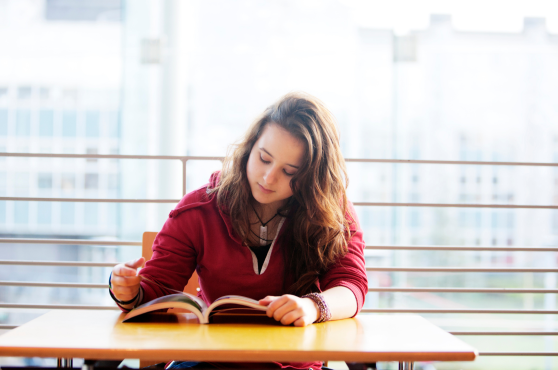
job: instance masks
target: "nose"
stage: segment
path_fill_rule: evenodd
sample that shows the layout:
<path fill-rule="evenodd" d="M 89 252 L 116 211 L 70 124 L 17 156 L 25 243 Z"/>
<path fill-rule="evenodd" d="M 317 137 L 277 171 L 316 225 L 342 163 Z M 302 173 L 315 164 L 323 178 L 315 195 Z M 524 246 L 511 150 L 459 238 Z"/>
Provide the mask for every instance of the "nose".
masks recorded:
<path fill-rule="evenodd" d="M 264 176 L 264 179 L 267 184 L 272 184 L 276 182 L 277 180 L 277 169 L 272 166 L 266 172 Z"/>

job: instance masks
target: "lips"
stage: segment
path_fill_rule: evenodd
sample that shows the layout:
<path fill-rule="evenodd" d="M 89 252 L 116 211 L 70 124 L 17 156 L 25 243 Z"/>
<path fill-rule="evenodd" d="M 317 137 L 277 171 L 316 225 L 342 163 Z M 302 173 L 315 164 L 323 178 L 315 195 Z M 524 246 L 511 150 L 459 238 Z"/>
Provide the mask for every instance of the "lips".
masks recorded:
<path fill-rule="evenodd" d="M 259 186 L 261 191 L 266 194 L 269 194 L 274 192 L 274 191 L 267 189 L 258 183 Z"/>

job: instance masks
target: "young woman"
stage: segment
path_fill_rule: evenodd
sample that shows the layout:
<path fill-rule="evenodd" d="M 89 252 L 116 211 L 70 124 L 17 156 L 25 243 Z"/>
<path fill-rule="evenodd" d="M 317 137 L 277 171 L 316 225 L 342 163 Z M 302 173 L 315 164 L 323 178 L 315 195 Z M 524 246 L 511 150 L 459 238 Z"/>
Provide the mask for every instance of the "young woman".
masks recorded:
<path fill-rule="evenodd" d="M 347 176 L 334 117 L 319 100 L 309 95 L 297 93 L 287 95 L 265 110 L 250 128 L 242 141 L 225 161 L 221 172 L 214 173 L 207 185 L 186 195 L 174 209 L 153 244 L 153 257 L 139 273 L 163 286 L 182 291 L 195 269 L 198 273 L 200 287 L 199 296 L 209 304 L 223 295 L 241 295 L 256 299 L 267 308 L 266 314 L 285 325 L 305 326 L 317 322 L 353 317 L 361 310 L 368 287 L 363 253 L 364 244 L 355 211 L 346 197 Z M 168 293 L 164 288 L 141 280 L 135 270 L 144 263 L 144 258 L 115 266 L 111 278 L 111 295 L 124 311 Z M 322 364 L 318 363 L 252 364 L 258 367 L 320 368 Z"/>

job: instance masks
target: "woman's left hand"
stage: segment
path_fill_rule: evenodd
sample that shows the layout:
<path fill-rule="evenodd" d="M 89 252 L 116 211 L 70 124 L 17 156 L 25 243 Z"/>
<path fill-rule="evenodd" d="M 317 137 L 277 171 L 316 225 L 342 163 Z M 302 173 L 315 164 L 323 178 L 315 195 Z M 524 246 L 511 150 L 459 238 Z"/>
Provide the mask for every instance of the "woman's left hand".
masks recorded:
<path fill-rule="evenodd" d="M 314 301 L 308 298 L 302 298 L 289 294 L 281 296 L 268 296 L 258 301 L 260 305 L 268 306 L 266 313 L 268 317 L 272 317 L 284 325 L 288 325 L 292 324 L 299 327 L 310 325 L 318 319 L 319 309 Z"/>

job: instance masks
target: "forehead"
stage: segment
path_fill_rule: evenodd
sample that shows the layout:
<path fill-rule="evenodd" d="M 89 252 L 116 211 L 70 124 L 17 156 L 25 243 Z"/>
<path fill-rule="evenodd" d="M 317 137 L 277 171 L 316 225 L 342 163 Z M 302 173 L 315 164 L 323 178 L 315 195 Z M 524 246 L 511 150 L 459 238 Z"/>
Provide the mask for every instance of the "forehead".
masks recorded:
<path fill-rule="evenodd" d="M 275 160 L 298 166 L 300 166 L 305 152 L 306 146 L 302 141 L 280 126 L 274 123 L 268 123 L 265 127 L 256 144 L 258 149 L 265 149 Z"/>

